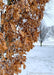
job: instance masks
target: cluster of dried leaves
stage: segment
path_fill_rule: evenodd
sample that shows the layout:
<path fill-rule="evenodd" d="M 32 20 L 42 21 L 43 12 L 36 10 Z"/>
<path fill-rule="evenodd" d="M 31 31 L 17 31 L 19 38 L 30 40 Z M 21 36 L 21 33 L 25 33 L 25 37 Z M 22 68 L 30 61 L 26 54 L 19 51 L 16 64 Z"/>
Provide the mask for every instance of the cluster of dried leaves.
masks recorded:
<path fill-rule="evenodd" d="M 20 69 L 22 64 L 24 69 L 25 69 L 26 53 L 27 52 L 31 51 L 29 50 L 32 49 L 34 47 L 33 44 L 33 43 L 37 41 L 39 35 L 38 28 L 40 24 L 40 22 L 43 17 L 44 5 L 45 7 L 46 2 L 48 2 L 48 0 L 13 0 L 15 1 L 9 0 L 12 1 L 11 5 L 5 5 L 2 0 L 0 0 L 0 9 L 2 9 L 1 21 L 1 25 L 0 40 L 0 75 L 14 75 L 15 72 L 17 74 L 22 72 L 21 71 Z M 5 10 L 7 11 L 3 12 L 4 8 Z"/>

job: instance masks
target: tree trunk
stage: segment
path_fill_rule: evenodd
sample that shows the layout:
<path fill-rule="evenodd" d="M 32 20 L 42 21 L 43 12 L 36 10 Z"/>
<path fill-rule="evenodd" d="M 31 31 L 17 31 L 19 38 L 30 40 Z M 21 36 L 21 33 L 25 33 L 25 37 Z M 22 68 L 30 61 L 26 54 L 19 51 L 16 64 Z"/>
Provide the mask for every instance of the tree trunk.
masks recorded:
<path fill-rule="evenodd" d="M 42 48 L 42 42 L 41 40 L 40 45 Z"/>

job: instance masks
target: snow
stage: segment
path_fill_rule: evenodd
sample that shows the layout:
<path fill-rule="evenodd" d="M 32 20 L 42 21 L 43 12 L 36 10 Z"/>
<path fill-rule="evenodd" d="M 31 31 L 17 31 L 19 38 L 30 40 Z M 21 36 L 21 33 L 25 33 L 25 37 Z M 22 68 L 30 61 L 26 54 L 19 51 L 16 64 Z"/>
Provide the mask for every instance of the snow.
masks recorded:
<path fill-rule="evenodd" d="M 51 40 L 52 41 L 48 40 L 50 41 L 45 41 L 44 40 L 43 45 L 48 46 L 49 46 L 52 47 L 50 46 L 54 47 L 54 39 L 53 41 Z"/>
<path fill-rule="evenodd" d="M 28 53 L 27 54 L 27 58 L 26 65 L 26 69 L 24 69 L 26 70 L 22 69 L 22 73 L 18 74 L 21 75 L 54 75 L 54 47 L 52 47 L 48 46 L 50 47 L 45 46 L 47 47 L 42 46 L 44 47 L 36 46 Z"/>
<path fill-rule="evenodd" d="M 46 41 L 43 41 L 42 45 L 46 47 L 47 46 L 54 47 L 54 38 L 50 37 L 46 39 L 44 40 Z M 33 44 L 34 45 L 40 46 L 40 42 L 38 41 Z"/>

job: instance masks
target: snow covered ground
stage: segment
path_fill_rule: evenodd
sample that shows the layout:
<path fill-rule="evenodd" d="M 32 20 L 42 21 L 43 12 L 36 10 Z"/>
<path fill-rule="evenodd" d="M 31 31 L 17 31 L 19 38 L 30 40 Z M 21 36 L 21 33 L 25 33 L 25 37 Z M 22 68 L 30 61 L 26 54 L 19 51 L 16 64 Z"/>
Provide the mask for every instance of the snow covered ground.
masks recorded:
<path fill-rule="evenodd" d="M 43 46 L 47 46 L 54 47 L 54 37 L 53 40 L 50 36 L 50 38 L 44 40 L 42 44 Z M 38 41 L 33 44 L 39 46 L 40 46 L 40 42 Z"/>
<path fill-rule="evenodd" d="M 26 69 L 24 71 L 22 68 L 22 73 L 18 74 L 21 75 L 54 75 L 54 47 L 49 47 L 51 46 L 47 47 L 42 46 L 44 47 L 36 46 L 28 53 L 27 54 L 27 58 L 26 65 Z"/>

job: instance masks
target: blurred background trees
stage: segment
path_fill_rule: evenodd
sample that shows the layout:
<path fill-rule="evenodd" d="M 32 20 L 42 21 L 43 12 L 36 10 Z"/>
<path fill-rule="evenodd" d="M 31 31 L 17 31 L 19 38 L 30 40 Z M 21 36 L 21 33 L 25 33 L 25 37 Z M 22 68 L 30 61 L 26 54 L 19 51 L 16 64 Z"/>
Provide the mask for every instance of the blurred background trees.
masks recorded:
<path fill-rule="evenodd" d="M 53 20 L 54 16 L 54 9 L 53 11 L 54 8 L 53 3 L 54 1 L 52 0 L 50 0 L 46 5 L 44 13 L 44 16 L 41 22 L 41 24 L 39 28 L 40 32 L 39 40 L 41 47 L 42 45 L 42 43 L 47 39 L 50 37 L 53 37 L 54 35 L 53 31 L 54 33 L 54 18 Z M 50 41 L 50 40 L 49 39 L 49 41 Z"/>
<path fill-rule="evenodd" d="M 45 41 L 47 33 L 48 33 L 48 27 L 45 25 L 44 24 L 42 21 L 41 24 L 39 28 L 40 30 L 39 38 L 40 46 L 42 46 L 43 41 Z"/>

